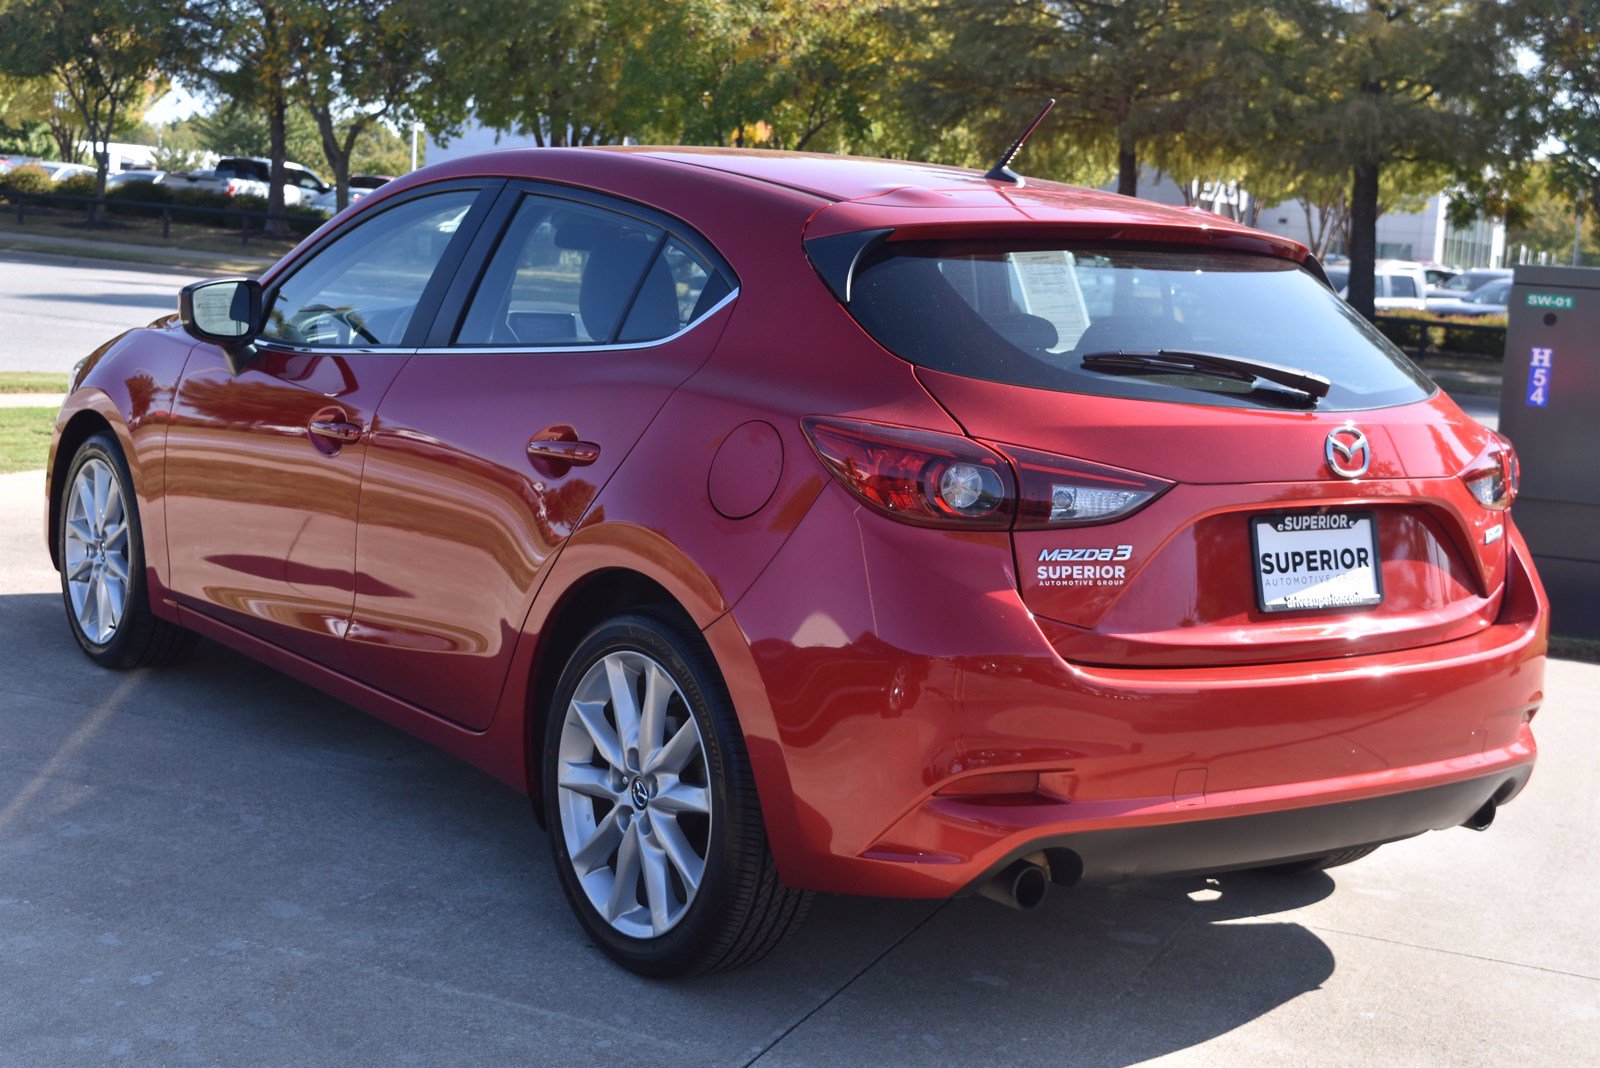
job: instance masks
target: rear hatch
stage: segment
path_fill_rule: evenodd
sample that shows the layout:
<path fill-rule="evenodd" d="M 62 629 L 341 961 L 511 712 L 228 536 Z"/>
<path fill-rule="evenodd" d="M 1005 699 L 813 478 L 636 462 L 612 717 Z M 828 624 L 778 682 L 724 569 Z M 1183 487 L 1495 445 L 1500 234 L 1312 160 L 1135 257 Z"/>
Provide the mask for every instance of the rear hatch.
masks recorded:
<path fill-rule="evenodd" d="M 1502 446 L 1490 431 L 1461 414 L 1413 365 L 1300 265 L 1276 255 L 1145 245 L 1007 238 L 882 241 L 856 264 L 847 308 L 880 344 L 917 365 L 920 381 L 970 435 L 1025 463 L 1056 469 L 1050 457 L 1114 467 L 1151 491 L 1093 499 L 1064 475 L 1047 492 L 1066 503 L 1062 522 L 1013 532 L 1020 592 L 1062 654 L 1074 662 L 1129 666 L 1211 666 L 1326 658 L 1418 647 L 1469 635 L 1494 621 L 1505 575 L 1505 511 L 1482 504 L 1462 475 L 1478 471 Z M 1196 360 L 1219 355 L 1261 366 L 1260 376 Z"/>

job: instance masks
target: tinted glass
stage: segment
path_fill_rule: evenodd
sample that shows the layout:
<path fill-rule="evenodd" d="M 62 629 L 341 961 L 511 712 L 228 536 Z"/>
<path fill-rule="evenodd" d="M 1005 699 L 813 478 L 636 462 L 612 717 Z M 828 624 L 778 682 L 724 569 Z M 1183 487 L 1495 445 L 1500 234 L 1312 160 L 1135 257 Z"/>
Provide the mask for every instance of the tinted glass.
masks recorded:
<path fill-rule="evenodd" d="M 1329 267 L 1324 270 L 1328 280 L 1332 288 L 1336 291 L 1343 291 L 1348 283 L 1348 269 L 1343 267 Z"/>
<path fill-rule="evenodd" d="M 1418 296 L 1418 288 L 1413 277 L 1405 275 L 1389 275 L 1388 279 L 1389 285 L 1389 297 L 1405 297 L 1410 298 Z"/>
<path fill-rule="evenodd" d="M 889 243 L 858 270 L 848 310 L 887 349 L 918 365 L 970 377 L 1060 391 L 1238 406 L 1303 404 L 1303 396 L 1264 382 L 1237 382 L 1201 375 L 1096 370 L 1082 366 L 1087 354 L 1182 349 L 1242 357 L 1297 368 L 1327 377 L 1334 385 L 1318 406 L 1322 410 L 1360 409 L 1409 402 L 1432 394 L 1432 384 L 1393 346 L 1334 294 L 1293 263 L 1271 257 L 1222 252 L 948 242 Z"/>
<path fill-rule="evenodd" d="M 1492 304 L 1504 304 L 1508 303 L 1510 283 L 1506 282 L 1493 282 L 1480 288 L 1473 296 L 1479 303 Z"/>
<path fill-rule="evenodd" d="M 563 199 L 531 195 L 521 201 L 479 283 L 455 340 L 460 345 L 553 346 L 604 344 L 614 340 L 621 320 L 656 255 L 663 231 L 641 220 Z"/>
<path fill-rule="evenodd" d="M 727 293 L 727 286 L 716 283 L 713 269 L 688 247 L 675 239 L 668 239 L 653 262 L 640 288 L 618 340 L 625 342 L 652 340 L 672 335 L 680 330 Z"/>
<path fill-rule="evenodd" d="M 261 336 L 297 345 L 338 347 L 393 346 L 401 344 L 417 303 L 433 272 L 478 193 L 474 190 L 456 190 L 407 201 L 384 211 L 333 241 L 279 287 Z"/>

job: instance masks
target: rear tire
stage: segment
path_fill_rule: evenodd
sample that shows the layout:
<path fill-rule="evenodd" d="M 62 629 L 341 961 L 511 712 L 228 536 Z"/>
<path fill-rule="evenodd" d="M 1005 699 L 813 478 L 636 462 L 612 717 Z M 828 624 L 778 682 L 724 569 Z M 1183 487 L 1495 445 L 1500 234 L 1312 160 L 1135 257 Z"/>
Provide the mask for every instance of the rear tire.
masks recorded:
<path fill-rule="evenodd" d="M 149 605 L 142 534 L 132 476 L 117 443 L 107 431 L 87 438 L 73 457 L 57 507 L 57 551 L 63 599 L 71 632 L 86 655 L 101 667 L 120 670 L 169 664 L 193 647 L 195 635 L 183 628 L 154 615 Z"/>
<path fill-rule="evenodd" d="M 1368 845 L 1343 850 L 1303 860 L 1268 866 L 1258 870 L 1289 876 L 1313 873 L 1348 864 L 1366 857 L 1377 849 L 1378 845 Z"/>
<path fill-rule="evenodd" d="M 542 759 L 542 793 L 557 873 L 570 903 L 591 940 L 618 963 L 641 975 L 662 977 L 704 974 L 749 964 L 769 954 L 806 917 L 813 895 L 780 882 L 768 843 L 746 748 L 725 686 L 708 650 L 688 620 L 662 609 L 617 616 L 593 629 L 568 660 L 548 711 Z"/>

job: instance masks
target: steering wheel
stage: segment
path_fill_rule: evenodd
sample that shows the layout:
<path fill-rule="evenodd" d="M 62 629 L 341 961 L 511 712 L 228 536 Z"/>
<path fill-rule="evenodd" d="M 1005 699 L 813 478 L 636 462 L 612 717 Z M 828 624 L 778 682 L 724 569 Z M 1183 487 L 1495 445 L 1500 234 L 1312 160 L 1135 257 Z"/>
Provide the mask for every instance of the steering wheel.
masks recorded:
<path fill-rule="evenodd" d="M 374 345 L 382 345 L 382 341 L 367 330 L 351 309 L 339 309 L 325 304 L 303 308 L 302 316 L 294 325 L 302 340 L 308 340 L 317 334 L 320 324 L 335 324 L 341 335 L 341 344 L 351 344 L 358 339 Z"/>

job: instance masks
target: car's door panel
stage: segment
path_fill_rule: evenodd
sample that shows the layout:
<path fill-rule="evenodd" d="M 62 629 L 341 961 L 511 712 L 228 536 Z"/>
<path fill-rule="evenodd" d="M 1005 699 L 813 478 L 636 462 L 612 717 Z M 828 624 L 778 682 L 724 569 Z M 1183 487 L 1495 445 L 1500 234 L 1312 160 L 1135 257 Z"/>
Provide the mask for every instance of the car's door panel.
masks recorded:
<path fill-rule="evenodd" d="M 356 526 L 360 482 L 375 411 L 431 319 L 441 291 L 434 280 L 453 271 L 485 210 L 467 214 L 484 196 L 485 183 L 460 183 L 404 198 L 337 231 L 275 280 L 267 304 L 269 332 L 251 353 L 230 352 L 209 342 L 196 345 L 178 388 L 167 446 L 167 510 L 173 589 L 185 604 L 331 667 L 345 668 L 342 640 L 354 600 Z"/>
<path fill-rule="evenodd" d="M 707 359 L 726 317 L 704 314 L 693 328 L 646 344 L 614 344 L 628 299 L 599 306 L 592 298 L 581 312 L 557 308 L 509 310 L 509 315 L 568 315 L 586 335 L 602 319 L 611 324 L 612 344 L 543 349 L 487 342 L 478 348 L 427 348 L 413 356 L 385 397 L 369 450 L 362 492 L 355 606 L 346 648 L 356 677 L 466 726 L 481 730 L 490 721 L 505 681 L 515 643 L 549 558 L 567 538 L 676 386 Z M 466 278 L 443 306 L 465 308 L 475 280 Z M 641 287 L 631 276 L 622 285 L 629 300 Z M 583 255 L 586 271 L 597 263 L 592 248 Z M 509 298 L 493 329 L 508 322 Z M 508 208 L 507 244 L 517 231 Z M 487 272 L 478 288 L 490 289 L 493 275 Z M 462 329 L 475 320 L 468 309 Z"/>
<path fill-rule="evenodd" d="M 167 444 L 169 540 L 174 590 L 184 601 L 323 663 L 338 664 L 338 647 L 352 605 L 356 510 L 366 443 L 359 433 L 353 441 L 337 442 L 313 433 L 311 423 L 338 419 L 365 430 L 382 396 L 405 361 L 404 355 L 360 356 L 264 351 L 238 376 L 231 371 L 225 352 L 203 343 L 193 351 L 175 403 Z"/>

